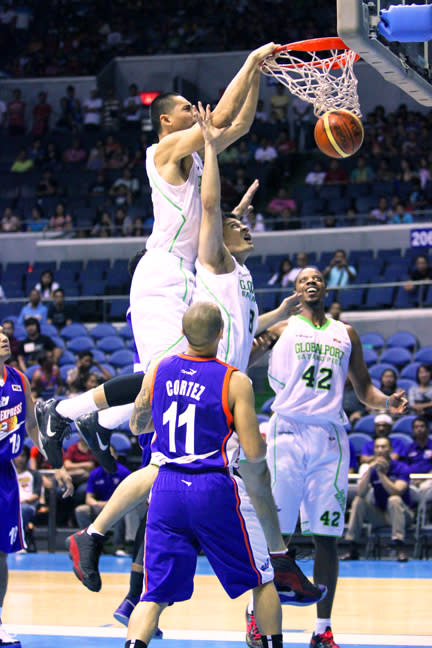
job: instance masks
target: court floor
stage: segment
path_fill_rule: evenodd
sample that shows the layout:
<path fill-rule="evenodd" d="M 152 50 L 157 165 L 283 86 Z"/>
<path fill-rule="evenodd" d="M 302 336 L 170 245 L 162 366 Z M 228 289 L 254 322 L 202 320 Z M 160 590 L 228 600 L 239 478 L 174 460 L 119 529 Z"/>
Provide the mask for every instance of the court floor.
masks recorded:
<path fill-rule="evenodd" d="M 79 583 L 71 571 L 71 564 L 67 555 L 38 553 L 9 556 L 10 577 L 8 593 L 3 612 L 5 627 L 20 638 L 23 648 L 49 648 L 60 645 L 65 648 L 71 648 L 79 643 L 80 648 L 123 648 L 126 629 L 113 619 L 112 613 L 127 592 L 130 559 L 103 556 L 101 560 L 103 587 L 100 593 L 91 593 Z M 432 561 L 413 561 L 403 564 L 385 560 L 341 563 L 339 587 L 334 607 L 333 626 L 335 637 L 342 648 L 395 647 L 432 647 Z M 236 648 L 245 644 L 244 613 L 248 598 L 247 594 L 233 601 L 228 598 L 216 580 L 205 558 L 200 558 L 195 583 L 195 591 L 191 601 L 174 605 L 162 614 L 160 626 L 165 638 L 152 641 L 152 645 L 162 648 Z M 315 606 L 305 608 L 283 606 L 284 645 L 302 648 L 308 646 L 315 619 Z M 308 577 L 312 572 L 312 560 L 300 563 Z"/>

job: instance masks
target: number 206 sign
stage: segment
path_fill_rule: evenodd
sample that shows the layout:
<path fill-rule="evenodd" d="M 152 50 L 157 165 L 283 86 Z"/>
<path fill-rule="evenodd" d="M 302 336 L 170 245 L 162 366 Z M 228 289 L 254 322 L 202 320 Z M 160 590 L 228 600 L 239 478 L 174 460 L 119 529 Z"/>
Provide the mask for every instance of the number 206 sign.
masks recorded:
<path fill-rule="evenodd" d="M 432 247 L 432 228 L 425 228 L 423 229 L 414 229 L 410 231 L 410 237 L 411 247 L 415 248 L 418 247 Z"/>

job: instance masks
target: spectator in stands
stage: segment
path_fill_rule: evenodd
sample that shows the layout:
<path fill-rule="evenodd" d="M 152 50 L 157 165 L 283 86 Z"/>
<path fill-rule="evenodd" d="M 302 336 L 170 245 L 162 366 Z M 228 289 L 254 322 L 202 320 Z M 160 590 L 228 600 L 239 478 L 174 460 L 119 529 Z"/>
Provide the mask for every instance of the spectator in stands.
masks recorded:
<path fill-rule="evenodd" d="M 10 135 L 23 135 L 26 131 L 26 125 L 25 116 L 26 104 L 22 99 L 21 89 L 13 89 L 13 98 L 7 105 L 8 131 Z"/>
<path fill-rule="evenodd" d="M 392 369 L 387 369 L 381 374 L 380 385 L 380 389 L 385 395 L 389 396 L 395 392 L 397 387 L 397 376 L 396 372 Z"/>
<path fill-rule="evenodd" d="M 52 112 L 52 107 L 47 100 L 47 92 L 41 91 L 38 95 L 38 103 L 34 106 L 32 111 L 33 119 L 32 134 L 36 137 L 41 137 L 49 132 L 50 128 L 50 120 Z"/>
<path fill-rule="evenodd" d="M 63 382 L 61 378 L 58 364 L 54 360 L 54 351 L 44 351 L 38 355 L 37 360 L 39 367 L 32 375 L 31 384 L 32 394 L 34 399 L 41 399 L 46 400 L 63 394 Z"/>
<path fill-rule="evenodd" d="M 392 182 L 395 178 L 395 173 L 390 169 L 389 164 L 387 159 L 381 159 L 379 162 L 375 177 L 376 181 L 381 182 Z"/>
<path fill-rule="evenodd" d="M 415 178 L 415 173 L 410 163 L 405 157 L 400 160 L 400 167 L 399 171 L 397 175 L 397 179 L 403 182 L 410 182 Z"/>
<path fill-rule="evenodd" d="M 66 383 L 69 394 L 76 394 L 86 392 L 86 381 L 91 373 L 91 369 L 93 366 L 97 368 L 101 375 L 103 381 L 108 380 L 112 377 L 111 373 L 104 368 L 100 363 L 95 360 L 91 351 L 87 350 L 78 353 L 78 358 L 76 362 L 76 367 L 68 371 L 66 379 Z"/>
<path fill-rule="evenodd" d="M 432 473 L 432 441 L 429 437 L 430 430 L 428 421 L 423 416 L 419 416 L 412 421 L 412 432 L 414 440 L 406 449 L 405 455 L 401 460 L 407 464 L 411 473 L 422 473 L 427 474 Z M 422 490 L 426 490 L 430 488 L 432 483 L 430 480 L 415 480 L 411 482 Z"/>
<path fill-rule="evenodd" d="M 250 232 L 261 232 L 266 231 L 266 223 L 263 214 L 256 212 L 253 208 L 248 211 L 246 215 L 242 217 L 242 221 L 248 228 Z M 134 235 L 139 237 L 138 231 L 136 226 L 137 222 L 135 220 L 134 227 L 135 232 Z"/>
<path fill-rule="evenodd" d="M 12 165 L 10 171 L 13 173 L 26 173 L 34 169 L 34 164 L 33 160 L 29 158 L 26 149 L 22 148 L 18 152 Z"/>
<path fill-rule="evenodd" d="M 37 289 L 33 288 L 29 294 L 29 302 L 23 306 L 18 317 L 17 323 L 22 326 L 28 318 L 35 319 L 41 323 L 45 323 L 47 315 L 47 308 L 41 301 L 41 297 L 40 293 Z"/>
<path fill-rule="evenodd" d="M 122 112 L 123 116 L 123 122 L 126 127 L 136 130 L 140 129 L 142 116 L 142 103 L 140 95 L 138 93 L 138 89 L 136 83 L 129 84 L 129 95 L 125 99 L 123 103 L 123 108 Z"/>
<path fill-rule="evenodd" d="M 427 184 L 432 178 L 427 159 L 423 156 L 420 160 L 418 168 L 416 172 L 419 178 L 422 189 L 425 189 Z"/>
<path fill-rule="evenodd" d="M 113 221 L 111 215 L 109 211 L 105 209 L 98 209 L 96 217 L 92 224 L 92 229 L 89 236 L 96 236 L 104 238 L 112 236 L 113 230 Z"/>
<path fill-rule="evenodd" d="M 14 367 L 18 368 L 18 355 L 20 347 L 20 342 L 15 336 L 15 325 L 12 319 L 7 319 L 2 322 L 3 332 L 8 338 L 10 347 L 11 354 L 9 359 L 8 364 Z"/>
<path fill-rule="evenodd" d="M 419 178 L 413 178 L 412 183 L 412 189 L 409 195 L 408 199 L 408 203 L 411 210 L 420 210 L 425 209 L 430 205 L 425 192 L 422 188 Z"/>
<path fill-rule="evenodd" d="M 53 274 L 51 270 L 44 270 L 41 274 L 39 282 L 35 285 L 35 289 L 38 290 L 41 296 L 42 300 L 49 300 L 53 298 L 53 292 L 60 287 L 58 283 L 54 280 Z"/>
<path fill-rule="evenodd" d="M 103 101 L 102 114 L 102 126 L 105 132 L 115 132 L 119 129 L 121 112 L 121 102 L 115 95 L 115 91 L 113 86 L 110 86 L 107 91 L 107 95 Z"/>
<path fill-rule="evenodd" d="M 260 122 L 267 122 L 268 120 L 268 114 L 265 108 L 263 99 L 259 99 L 257 103 L 257 109 L 255 113 L 255 120 L 259 121 Z M 285 96 L 284 101 L 288 98 L 286 97 Z"/>
<path fill-rule="evenodd" d="M 95 144 L 90 150 L 87 160 L 87 164 L 86 166 L 88 170 L 97 171 L 101 171 L 105 166 L 105 161 L 104 148 L 102 140 L 98 140 Z"/>
<path fill-rule="evenodd" d="M 234 144 L 232 144 L 223 151 L 218 155 L 219 162 L 221 165 L 228 164 L 236 164 L 238 161 L 238 147 Z"/>
<path fill-rule="evenodd" d="M 276 149 L 272 143 L 267 137 L 262 137 L 259 145 L 255 152 L 254 157 L 255 161 L 265 164 L 271 164 L 278 156 Z"/>
<path fill-rule="evenodd" d="M 21 514 L 25 536 L 29 551 L 34 545 L 34 541 L 31 533 L 36 515 L 38 504 L 41 496 L 42 486 L 42 479 L 39 472 L 28 467 L 30 455 L 30 449 L 24 444 L 21 451 L 13 460 L 16 468 L 18 480 Z"/>
<path fill-rule="evenodd" d="M 390 209 L 388 199 L 385 195 L 378 198 L 378 204 L 376 208 L 372 209 L 369 215 L 369 222 L 373 224 L 385 224 L 391 220 L 393 216 L 392 210 Z"/>
<path fill-rule="evenodd" d="M 54 142 L 49 142 L 47 145 L 45 156 L 43 161 L 43 165 L 46 171 L 48 168 L 52 172 L 60 170 L 62 167 L 62 163 L 61 156 L 56 143 Z"/>
<path fill-rule="evenodd" d="M 273 218 L 277 217 L 284 208 L 288 208 L 291 210 L 295 211 L 297 207 L 295 200 L 289 197 L 288 190 L 284 187 L 280 187 L 277 192 L 277 195 L 271 199 L 267 206 L 266 210 Z"/>
<path fill-rule="evenodd" d="M 409 489 L 410 475 L 410 470 L 405 464 L 392 458 L 392 447 L 390 439 L 381 436 L 374 441 L 374 453 L 357 486 L 357 494 L 352 503 L 345 539 L 351 543 L 350 551 L 341 558 L 345 560 L 357 560 L 359 556 L 359 549 L 364 522 L 370 522 L 374 527 L 391 526 L 392 530 L 392 540 L 395 544 L 398 562 L 406 562 L 408 558 L 405 546 L 405 535 L 406 527 L 413 522 L 414 516 Z"/>
<path fill-rule="evenodd" d="M 133 228 L 133 223 L 131 218 L 127 214 L 126 207 L 120 206 L 115 209 L 114 217 L 112 225 L 112 236 L 130 236 L 132 232 Z M 119 192 L 126 191 L 124 187 Z"/>
<path fill-rule="evenodd" d="M 279 158 L 282 158 L 282 161 L 296 151 L 296 145 L 294 140 L 290 138 L 289 131 L 286 129 L 282 129 L 277 136 L 275 144 L 278 154 Z"/>
<path fill-rule="evenodd" d="M 28 367 L 37 364 L 37 360 L 40 353 L 44 351 L 54 351 L 54 361 L 57 362 L 62 352 L 62 350 L 56 346 L 53 340 L 48 336 L 40 332 L 40 321 L 34 317 L 28 317 L 25 322 L 27 337 L 21 341 L 18 353 L 18 362 L 20 370 L 25 372 Z"/>
<path fill-rule="evenodd" d="M 335 159 L 332 159 L 326 171 L 324 179 L 324 184 L 346 184 L 349 178 L 346 172 L 340 165 L 339 161 Z"/>
<path fill-rule="evenodd" d="M 69 85 L 66 89 L 66 95 L 62 99 L 62 103 L 64 99 L 65 110 L 65 114 L 69 124 L 69 129 L 74 131 L 78 131 L 82 124 L 83 120 L 81 104 L 75 93 L 75 86 Z"/>
<path fill-rule="evenodd" d="M 414 219 L 411 211 L 407 210 L 403 202 L 397 197 L 397 201 L 393 208 L 393 212 L 391 217 L 388 222 L 390 224 L 397 224 L 412 223 Z"/>
<path fill-rule="evenodd" d="M 321 186 L 323 183 L 326 175 L 326 171 L 324 170 L 322 165 L 320 162 L 316 162 L 313 167 L 312 171 L 308 172 L 304 180 L 305 184 L 309 184 L 315 186 Z"/>
<path fill-rule="evenodd" d="M 71 233 L 73 226 L 73 222 L 71 214 L 67 213 L 63 202 L 58 202 L 55 207 L 54 212 L 49 221 L 49 230 L 57 232 L 66 233 Z"/>
<path fill-rule="evenodd" d="M 410 271 L 410 280 L 404 284 L 404 289 L 412 294 L 417 293 L 417 297 L 423 301 L 425 299 L 429 285 L 425 284 L 421 286 L 417 286 L 412 282 L 424 281 L 429 283 L 432 279 L 432 268 L 430 265 L 428 256 L 424 254 L 421 254 L 416 257 L 414 269 Z"/>
<path fill-rule="evenodd" d="M 48 220 L 44 217 L 44 213 L 40 205 L 37 204 L 32 207 L 30 220 L 26 220 L 26 227 L 27 231 L 35 232 L 39 232 L 47 229 L 49 224 Z"/>
<path fill-rule="evenodd" d="M 351 382 L 347 376 L 345 383 L 342 406 L 352 426 L 360 419 L 366 414 L 366 408 L 364 404 L 358 399 Z"/>
<path fill-rule="evenodd" d="M 45 154 L 46 154 L 40 138 L 34 138 L 27 150 L 28 157 L 32 160 L 35 168 L 40 169 L 43 165 Z"/>
<path fill-rule="evenodd" d="M 103 101 L 98 95 L 98 90 L 95 88 L 90 90 L 90 96 L 85 99 L 83 103 L 83 119 L 84 129 L 88 131 L 97 131 L 100 129 L 102 118 Z"/>
<path fill-rule="evenodd" d="M 288 120 L 288 109 L 291 102 L 291 96 L 285 94 L 285 87 L 281 84 L 277 84 L 275 93 L 273 95 L 270 100 L 271 109 L 274 111 L 275 117 L 279 123 L 286 125 Z M 267 119 L 264 121 L 268 121 Z"/>
<path fill-rule="evenodd" d="M 119 194 L 120 187 L 125 187 L 134 199 L 139 195 L 141 187 L 140 186 L 140 182 L 138 178 L 133 176 L 132 172 L 130 167 L 125 167 L 121 177 L 116 179 L 108 191 L 111 196 L 117 197 Z"/>
<path fill-rule="evenodd" d="M 339 301 L 335 300 L 330 305 L 327 312 L 327 315 L 333 319 L 339 321 L 341 321 L 342 309 L 341 303 Z"/>
<path fill-rule="evenodd" d="M 267 283 L 269 285 L 274 285 L 282 287 L 292 286 L 294 285 L 293 274 L 294 276 L 292 263 L 289 257 L 285 257 L 280 263 L 278 271 L 274 273 Z"/>
<path fill-rule="evenodd" d="M 127 146 L 120 146 L 117 150 L 116 149 L 108 159 L 106 156 L 106 167 L 113 169 L 122 169 L 130 163 L 129 156 L 129 152 Z"/>
<path fill-rule="evenodd" d="M 108 182 L 106 178 L 103 170 L 99 170 L 94 181 L 88 185 L 87 193 L 92 196 L 100 196 L 104 195 L 108 193 L 109 187 Z"/>
<path fill-rule="evenodd" d="M 40 179 L 36 188 L 36 194 L 38 198 L 49 197 L 58 195 L 59 188 L 57 180 L 53 176 L 53 172 L 50 168 L 46 168 L 43 172 L 41 179 Z"/>
<path fill-rule="evenodd" d="M 76 308 L 65 302 L 65 297 L 64 290 L 60 287 L 55 288 L 52 292 L 53 301 L 48 304 L 47 323 L 54 325 L 59 330 L 77 320 Z"/>
<path fill-rule="evenodd" d="M 314 120 L 312 104 L 303 100 L 296 96 L 292 102 L 293 124 L 291 130 L 295 136 L 295 142 L 297 151 L 306 151 L 311 149 L 314 145 L 313 132 L 313 120 Z"/>
<path fill-rule="evenodd" d="M 85 162 L 87 158 L 87 154 L 85 150 L 81 144 L 79 139 L 75 138 L 72 142 L 72 146 L 64 150 L 63 159 L 64 163 L 73 165 L 77 165 L 81 164 Z"/>
<path fill-rule="evenodd" d="M 104 507 L 118 485 L 126 477 L 130 474 L 130 470 L 117 461 L 117 454 L 113 446 L 110 446 L 111 453 L 116 461 L 117 471 L 112 474 L 108 473 L 100 466 L 93 469 L 90 473 L 88 479 L 85 498 L 85 503 L 79 506 L 75 510 L 75 517 L 79 528 L 87 528 L 94 520 Z M 125 541 L 126 519 L 131 514 L 127 513 L 122 519 L 113 526 L 113 543 L 115 555 L 122 556 L 127 555 L 125 551 Z"/>
<path fill-rule="evenodd" d="M 359 156 L 356 167 L 351 171 L 350 178 L 350 182 L 355 183 L 364 183 L 371 182 L 374 178 L 374 173 L 372 167 L 366 164 L 366 160 L 363 156 Z"/>
<path fill-rule="evenodd" d="M 22 230 L 21 222 L 19 216 L 15 213 L 11 207 L 7 207 L 4 209 L 3 216 L 1 222 L 1 231 L 6 233 L 9 232 L 18 232 Z"/>
<path fill-rule="evenodd" d="M 308 254 L 304 252 L 300 252 L 296 254 L 296 261 L 293 268 L 292 273 L 292 280 L 294 284 L 297 277 L 301 270 L 307 267 L 315 267 L 314 264 L 310 266 Z"/>
<path fill-rule="evenodd" d="M 328 266 L 323 271 L 323 275 L 326 280 L 328 288 L 335 288 L 351 284 L 355 279 L 357 275 L 357 272 L 354 266 L 348 265 L 347 257 L 345 250 L 339 249 L 335 253 Z"/>
<path fill-rule="evenodd" d="M 294 230 L 301 229 L 301 222 L 299 218 L 291 208 L 285 207 L 280 211 L 279 215 L 275 218 L 273 226 L 273 230 L 277 231 Z"/>
<path fill-rule="evenodd" d="M 69 516 L 76 507 L 84 503 L 85 499 L 88 479 L 91 472 L 95 467 L 97 463 L 95 458 L 90 451 L 88 446 L 83 439 L 79 438 L 77 442 L 69 446 L 64 456 L 64 466 L 71 476 L 74 486 L 74 494 L 71 502 L 62 501 L 60 514 L 67 520 Z M 60 500 L 60 492 L 57 499 Z"/>
<path fill-rule="evenodd" d="M 373 462 L 374 454 L 374 440 L 382 437 L 388 438 L 392 431 L 393 421 L 391 417 L 386 413 L 380 413 L 375 416 L 374 423 L 375 428 L 374 431 L 374 439 L 365 443 L 361 450 L 360 464 Z M 405 455 L 405 447 L 403 442 L 395 438 L 392 442 L 392 451 L 391 456 L 393 460 L 398 460 Z"/>
<path fill-rule="evenodd" d="M 426 418 L 428 422 L 432 422 L 432 370 L 430 365 L 422 364 L 418 366 L 416 376 L 417 385 L 410 387 L 408 391 L 408 399 L 409 405 L 413 413 Z"/>

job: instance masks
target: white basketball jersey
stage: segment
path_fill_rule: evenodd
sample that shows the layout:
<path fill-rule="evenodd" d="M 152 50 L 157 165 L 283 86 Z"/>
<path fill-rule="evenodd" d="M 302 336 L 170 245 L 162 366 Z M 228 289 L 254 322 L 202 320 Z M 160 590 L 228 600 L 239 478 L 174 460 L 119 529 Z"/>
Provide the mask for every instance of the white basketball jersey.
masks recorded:
<path fill-rule="evenodd" d="M 328 318 L 324 325 L 318 328 L 305 318 L 299 315 L 290 318 L 287 326 L 272 351 L 269 363 L 269 382 L 277 395 L 271 409 L 282 416 L 304 420 L 306 422 L 332 422 L 336 424 L 346 424 L 347 418 L 342 407 L 342 403 L 345 381 L 349 366 L 352 345 L 345 324 Z"/>
<path fill-rule="evenodd" d="M 201 217 L 200 178 L 202 174 L 202 161 L 198 153 L 192 153 L 193 161 L 187 182 L 178 186 L 169 184 L 159 175 L 154 162 L 154 156 L 157 143 L 147 148 L 146 159 L 146 168 L 152 192 L 152 197 L 154 217 L 154 226 L 146 245 L 146 249 L 162 248 L 181 258 L 192 267 L 195 262 L 198 248 L 198 242 Z"/>
<path fill-rule="evenodd" d="M 196 260 L 196 284 L 192 299 L 193 302 L 202 300 L 215 302 L 220 308 L 224 322 L 224 330 L 223 337 L 219 344 L 217 357 L 221 360 L 237 368 L 241 371 L 246 371 L 253 340 L 257 326 L 258 312 L 252 278 L 250 273 L 246 266 L 240 264 L 235 260 L 235 268 L 231 273 L 215 274 L 203 267 L 200 262 Z"/>

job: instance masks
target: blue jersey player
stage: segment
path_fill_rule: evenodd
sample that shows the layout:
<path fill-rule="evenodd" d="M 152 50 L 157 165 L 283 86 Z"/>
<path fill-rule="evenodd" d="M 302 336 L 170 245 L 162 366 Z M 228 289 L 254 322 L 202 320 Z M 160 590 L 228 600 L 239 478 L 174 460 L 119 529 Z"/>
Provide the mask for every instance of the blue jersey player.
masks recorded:
<path fill-rule="evenodd" d="M 24 531 L 22 523 L 17 475 L 13 461 L 21 452 L 27 431 L 33 442 L 39 447 L 39 439 L 30 385 L 27 377 L 18 370 L 5 364 L 10 356 L 10 347 L 9 340 L 0 325 L 0 509 L 1 513 L 0 536 L 0 647 L 11 646 L 16 648 L 21 646 L 20 642 L 9 635 L 1 624 L 1 613 L 7 587 L 8 576 L 7 555 L 25 548 Z M 71 493 L 72 487 L 70 477 L 62 467 L 55 475 L 67 494 Z"/>
<path fill-rule="evenodd" d="M 195 302 L 183 316 L 183 330 L 188 342 L 188 352 L 164 359 L 147 373 L 136 401 L 130 427 L 134 433 L 142 432 L 152 416 L 155 430 L 151 451 L 158 457 L 160 469 L 152 490 L 146 532 L 144 566 L 144 587 L 141 599 L 130 618 L 126 648 L 146 648 L 153 634 L 162 611 L 168 604 L 191 598 L 198 553 L 201 546 L 226 592 L 233 598 L 249 590 L 254 592 L 256 617 L 264 648 L 270 645 L 278 648 L 282 646 L 281 613 L 279 598 L 273 583 L 273 572 L 268 555 L 257 557 L 251 546 L 249 524 L 243 515 L 237 484 L 230 474 L 230 464 L 238 454 L 240 447 L 234 440 L 234 428 L 248 461 L 261 461 L 265 455 L 265 444 L 260 435 L 254 405 L 254 394 L 247 376 L 216 358 L 218 344 L 223 332 L 223 321 L 219 308 L 211 302 Z"/>

